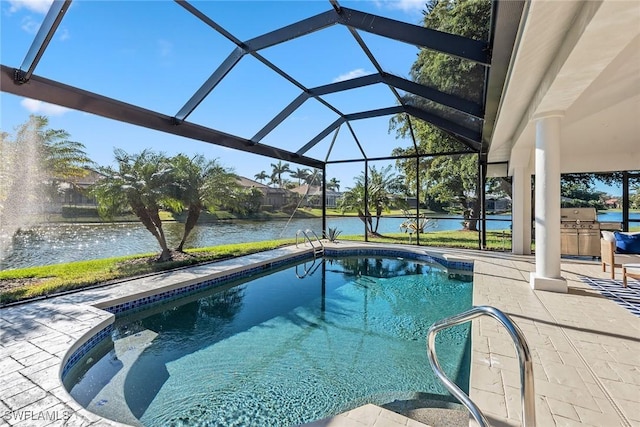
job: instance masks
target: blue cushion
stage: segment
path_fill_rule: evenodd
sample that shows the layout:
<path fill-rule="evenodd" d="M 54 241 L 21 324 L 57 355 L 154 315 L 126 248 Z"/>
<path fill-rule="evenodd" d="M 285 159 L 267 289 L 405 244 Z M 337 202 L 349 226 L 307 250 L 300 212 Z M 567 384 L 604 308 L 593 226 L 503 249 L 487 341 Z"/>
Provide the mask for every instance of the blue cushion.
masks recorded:
<path fill-rule="evenodd" d="M 627 254 L 640 254 L 640 233 L 635 233 L 630 235 L 617 232 L 615 232 L 616 248 L 616 253 Z"/>

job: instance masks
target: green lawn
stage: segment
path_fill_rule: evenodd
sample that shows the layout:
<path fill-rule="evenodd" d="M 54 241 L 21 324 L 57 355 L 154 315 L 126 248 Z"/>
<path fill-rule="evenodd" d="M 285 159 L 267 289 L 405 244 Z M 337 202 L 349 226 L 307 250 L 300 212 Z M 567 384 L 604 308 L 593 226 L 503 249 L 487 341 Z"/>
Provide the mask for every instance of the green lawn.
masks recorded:
<path fill-rule="evenodd" d="M 471 231 L 439 231 L 420 234 L 420 245 L 425 246 L 454 248 L 475 249 L 479 249 L 478 240 L 478 233 Z M 492 250 L 511 250 L 511 236 L 509 231 L 492 231 L 487 231 L 487 249 Z M 369 237 L 369 242 L 386 243 L 401 243 L 406 244 L 410 243 L 415 244 L 416 236 L 412 236 L 411 241 L 408 234 L 402 233 L 388 233 L 381 237 Z M 340 236 L 338 240 L 363 241 L 364 239 L 362 235 L 356 236 Z"/>
<path fill-rule="evenodd" d="M 295 243 L 295 239 L 276 240 L 191 249 L 186 251 L 189 255 L 186 259 L 162 263 L 152 262 L 156 254 L 147 254 L 70 263 L 0 271 L 0 306 L 17 301 L 35 298 L 80 288 L 88 287 L 133 277 L 186 266 L 241 256 L 277 248 Z M 420 239 L 421 246 L 478 249 L 478 233 L 469 231 L 434 231 L 421 234 Z M 511 236 L 509 231 L 487 231 L 487 250 L 511 251 Z M 415 235 L 411 237 L 405 233 L 390 233 L 380 237 L 370 237 L 369 242 L 400 244 L 415 243 Z M 345 236 L 340 234 L 338 241 L 364 241 L 364 237 L 360 235 Z M 640 231 L 640 226 L 633 226 L 631 231 Z"/>

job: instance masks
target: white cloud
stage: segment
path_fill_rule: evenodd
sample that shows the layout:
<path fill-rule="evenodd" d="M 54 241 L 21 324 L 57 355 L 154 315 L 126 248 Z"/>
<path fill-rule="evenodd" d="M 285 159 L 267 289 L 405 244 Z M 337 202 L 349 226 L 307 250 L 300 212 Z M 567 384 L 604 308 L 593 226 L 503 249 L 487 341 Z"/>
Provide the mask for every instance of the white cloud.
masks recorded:
<path fill-rule="evenodd" d="M 350 71 L 335 78 L 332 82 L 334 83 L 351 79 L 363 76 L 369 74 L 368 72 L 361 68 L 359 68 Z"/>
<path fill-rule="evenodd" d="M 165 57 L 170 56 L 173 50 L 173 43 L 163 39 L 161 39 L 157 41 L 158 51 L 161 57 Z"/>
<path fill-rule="evenodd" d="M 24 98 L 20 103 L 23 107 L 31 113 L 38 114 L 42 114 L 54 116 L 58 116 L 62 115 L 72 110 L 65 107 L 47 103 L 45 102 L 28 98 Z"/>
<path fill-rule="evenodd" d="M 64 28 L 59 30 L 58 29 L 59 39 L 61 41 L 65 41 L 69 39 L 70 38 L 70 34 L 68 30 L 69 29 Z"/>
<path fill-rule="evenodd" d="M 26 9 L 30 11 L 43 14 L 47 13 L 53 1 L 54 0 L 8 0 L 9 4 L 10 4 L 9 13 L 14 13 L 21 9 Z"/>
<path fill-rule="evenodd" d="M 21 28 L 26 32 L 30 34 L 36 34 L 38 31 L 40 27 L 40 22 L 34 20 L 31 16 L 27 16 L 22 19 L 21 24 Z"/>
<path fill-rule="evenodd" d="M 375 3 L 379 8 L 383 8 L 401 10 L 406 13 L 411 13 L 422 12 L 426 7 L 426 0 L 376 0 Z"/>

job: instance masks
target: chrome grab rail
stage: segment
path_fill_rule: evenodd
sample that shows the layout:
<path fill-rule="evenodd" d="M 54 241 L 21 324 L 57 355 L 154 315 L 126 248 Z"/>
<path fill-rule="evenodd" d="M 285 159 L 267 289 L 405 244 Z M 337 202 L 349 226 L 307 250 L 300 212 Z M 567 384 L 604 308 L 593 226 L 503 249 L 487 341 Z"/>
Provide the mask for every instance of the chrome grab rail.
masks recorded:
<path fill-rule="evenodd" d="M 306 230 L 298 230 L 296 233 L 296 247 L 298 247 L 298 238 L 302 233 L 306 239 L 309 243 L 313 249 L 314 259 L 318 255 L 322 255 L 324 252 L 324 247 L 321 241 L 313 230 L 308 229 Z M 316 240 L 320 246 L 318 247 L 315 246 L 308 233 L 312 233 Z"/>
<path fill-rule="evenodd" d="M 470 321 L 477 317 L 485 315 L 492 317 L 502 324 L 508 332 L 514 342 L 518 355 L 520 366 L 521 396 L 523 427 L 535 427 L 535 396 L 533 376 L 533 365 L 529 348 L 524 336 L 520 329 L 514 324 L 508 316 L 496 308 L 489 306 L 477 306 L 463 313 L 443 319 L 435 323 L 429 328 L 427 338 L 427 352 L 430 364 L 436 375 L 449 391 L 461 402 L 465 405 L 480 427 L 488 427 L 489 423 L 474 402 L 453 382 L 444 373 L 437 359 L 435 348 L 435 338 L 438 331 Z"/>
<path fill-rule="evenodd" d="M 308 269 L 307 267 L 307 263 L 305 262 L 302 268 L 303 270 L 303 274 L 299 274 L 298 269 L 299 264 L 296 264 L 295 269 L 295 273 L 296 277 L 300 279 L 304 279 L 305 277 L 310 276 L 318 269 L 323 261 L 322 260 L 316 265 L 317 258 L 315 256 L 314 258 L 311 265 Z"/>

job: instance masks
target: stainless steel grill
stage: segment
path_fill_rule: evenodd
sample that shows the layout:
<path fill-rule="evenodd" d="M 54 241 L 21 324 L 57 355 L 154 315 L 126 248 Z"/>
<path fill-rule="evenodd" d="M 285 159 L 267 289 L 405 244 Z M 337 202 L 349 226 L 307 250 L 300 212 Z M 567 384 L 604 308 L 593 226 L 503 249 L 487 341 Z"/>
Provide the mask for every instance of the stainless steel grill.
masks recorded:
<path fill-rule="evenodd" d="M 618 230 L 622 227 L 620 223 L 611 222 L 601 223 L 597 221 L 597 213 L 595 208 L 561 208 L 561 253 L 564 255 L 574 255 L 600 257 L 600 230 Z"/>

